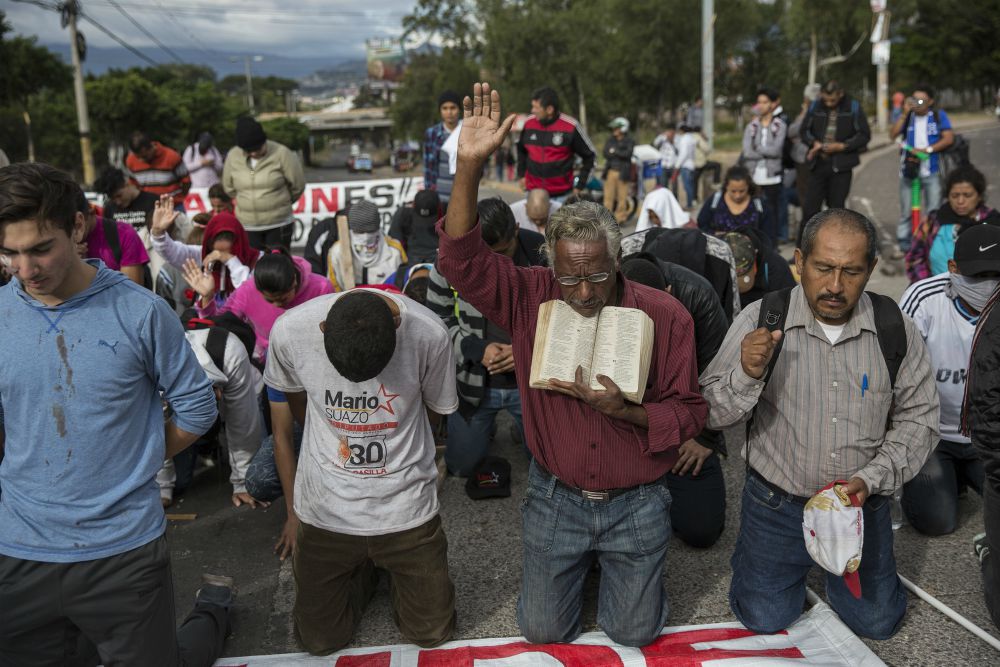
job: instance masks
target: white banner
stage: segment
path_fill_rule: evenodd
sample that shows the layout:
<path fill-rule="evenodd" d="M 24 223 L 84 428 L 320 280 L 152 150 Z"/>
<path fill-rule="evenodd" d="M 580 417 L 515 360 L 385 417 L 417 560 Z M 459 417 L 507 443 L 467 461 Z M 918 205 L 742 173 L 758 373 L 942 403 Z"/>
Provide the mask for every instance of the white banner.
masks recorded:
<path fill-rule="evenodd" d="M 450 642 L 434 649 L 421 649 L 413 644 L 343 650 L 330 656 L 316 657 L 305 653 L 220 659 L 215 667 L 514 667 L 569 667 L 579 665 L 591 667 L 664 667 L 678 664 L 711 667 L 790 667 L 808 665 L 874 667 L 885 665 L 865 644 L 848 629 L 830 607 L 820 601 L 786 631 L 772 635 L 756 635 L 737 623 L 685 626 L 665 629 L 657 640 L 642 648 L 623 647 L 610 641 L 604 633 L 586 633 L 571 644 L 530 644 L 521 639 L 487 639 Z"/>
<path fill-rule="evenodd" d="M 393 214 L 405 203 L 412 201 L 416 193 L 423 185 L 422 178 L 401 178 L 340 182 L 308 183 L 304 193 L 294 205 L 295 231 L 292 245 L 296 248 L 303 247 L 309 232 L 315 222 L 333 215 L 348 204 L 363 199 L 370 201 L 379 208 L 382 218 L 383 231 L 387 231 Z M 191 189 L 185 200 L 185 207 L 189 216 L 211 210 L 206 189 Z"/>
<path fill-rule="evenodd" d="M 364 199 L 374 203 L 380 210 L 383 231 L 388 231 L 392 216 L 404 204 L 412 201 L 415 195 L 423 186 L 422 178 L 403 178 L 315 183 L 308 183 L 304 192 L 293 208 L 295 230 L 292 244 L 293 248 L 303 248 L 310 229 L 318 221 L 331 216 L 350 203 Z M 185 208 L 189 216 L 205 212 L 212 212 L 207 189 L 191 189 L 185 199 Z M 88 191 L 88 199 L 101 203 L 104 198 Z"/>

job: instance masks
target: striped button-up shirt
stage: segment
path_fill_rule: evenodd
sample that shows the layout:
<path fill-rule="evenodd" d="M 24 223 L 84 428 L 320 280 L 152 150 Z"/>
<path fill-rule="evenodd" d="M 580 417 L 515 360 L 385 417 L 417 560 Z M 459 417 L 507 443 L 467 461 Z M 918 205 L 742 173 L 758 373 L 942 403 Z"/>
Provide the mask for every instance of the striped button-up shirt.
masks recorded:
<path fill-rule="evenodd" d="M 741 366 L 741 341 L 757 326 L 761 301 L 750 305 L 735 320 L 717 356 L 699 379 L 710 408 L 709 427 L 719 429 L 745 422 L 753 414 L 749 443 L 742 452 L 753 468 L 769 481 L 792 494 L 811 497 L 831 481 L 861 477 L 872 494 L 890 494 L 917 474 L 938 441 L 939 401 L 926 346 L 911 320 L 904 317 L 908 352 L 899 370 L 894 391 L 878 341 L 870 297 L 863 294 L 836 344 L 831 344 L 807 304 L 801 286 L 792 291 L 785 327 L 784 342 L 770 379 L 766 383 L 746 375 Z"/>

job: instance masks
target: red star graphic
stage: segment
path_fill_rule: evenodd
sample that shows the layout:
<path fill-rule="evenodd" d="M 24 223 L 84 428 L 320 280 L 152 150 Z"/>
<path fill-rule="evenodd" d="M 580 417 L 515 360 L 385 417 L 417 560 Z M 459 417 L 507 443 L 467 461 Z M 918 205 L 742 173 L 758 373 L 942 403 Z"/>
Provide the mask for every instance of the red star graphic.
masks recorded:
<path fill-rule="evenodd" d="M 399 394 L 391 394 L 387 392 L 383 384 L 381 384 L 377 395 L 385 398 L 384 403 L 381 399 L 378 406 L 375 411 L 376 412 L 383 409 L 391 415 L 396 415 L 390 403 L 395 399 L 399 397 Z"/>

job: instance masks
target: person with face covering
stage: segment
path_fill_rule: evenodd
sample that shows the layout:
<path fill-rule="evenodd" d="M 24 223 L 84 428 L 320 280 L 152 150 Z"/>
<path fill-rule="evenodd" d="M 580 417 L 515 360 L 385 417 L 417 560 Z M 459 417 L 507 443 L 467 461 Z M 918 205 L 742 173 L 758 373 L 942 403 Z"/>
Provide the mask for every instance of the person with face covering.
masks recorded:
<path fill-rule="evenodd" d="M 956 168 L 948 174 L 946 186 L 946 201 L 936 210 L 930 213 L 925 223 L 919 227 L 913 237 L 912 244 L 905 258 L 905 270 L 911 283 L 948 271 L 948 262 L 952 259 L 958 235 L 968 226 L 980 223 L 1000 224 L 1000 213 L 985 204 L 985 196 L 987 187 L 984 175 L 971 165 Z"/>
<path fill-rule="evenodd" d="M 261 253 L 250 245 L 246 230 L 234 215 L 228 212 L 218 213 L 211 218 L 205 228 L 201 245 L 180 243 L 167 234 L 178 213 L 157 203 L 152 222 L 151 235 L 154 250 L 163 256 L 167 263 L 179 269 L 185 269 L 189 264 L 195 268 L 199 267 L 213 277 L 214 295 L 217 305 L 221 307 L 232 293 L 248 279 Z"/>
<path fill-rule="evenodd" d="M 331 246 L 328 257 L 329 277 L 335 291 L 342 291 L 347 283 L 345 279 L 348 269 L 345 264 L 341 248 L 344 242 L 350 243 L 355 286 L 383 284 L 403 264 L 408 261 L 406 253 L 399 241 L 381 232 L 380 215 L 377 207 L 369 201 L 361 200 L 351 205 L 348 214 L 349 239 L 340 239 Z"/>
<path fill-rule="evenodd" d="M 242 283 L 222 306 L 218 306 L 215 298 L 216 278 L 190 259 L 184 266 L 184 278 L 199 297 L 195 304 L 200 317 L 210 317 L 221 312 L 231 312 L 253 325 L 256 338 L 254 358 L 261 361 L 265 359 L 271 329 L 275 322 L 284 312 L 313 298 L 333 291 L 329 282 L 322 276 L 312 273 L 310 264 L 305 259 L 292 256 L 284 247 L 274 247 L 265 252 L 256 262 L 252 279 Z"/>
<path fill-rule="evenodd" d="M 642 203 L 635 231 L 642 231 L 649 228 L 658 227 L 673 229 L 687 226 L 691 221 L 691 215 L 685 211 L 669 188 L 660 187 L 653 190 L 647 194 Z"/>
<path fill-rule="evenodd" d="M 961 433 L 961 411 L 974 335 L 981 314 L 1000 281 L 1000 227 L 987 224 L 966 226 L 956 241 L 954 257 L 948 261 L 948 271 L 919 281 L 907 288 L 900 302 L 904 313 L 911 318 L 927 344 L 940 398 L 940 441 L 916 477 L 904 485 L 902 503 L 904 513 L 915 530 L 928 535 L 951 534 L 957 528 L 959 490 L 966 485 L 983 494 L 984 466 L 968 438 Z"/>

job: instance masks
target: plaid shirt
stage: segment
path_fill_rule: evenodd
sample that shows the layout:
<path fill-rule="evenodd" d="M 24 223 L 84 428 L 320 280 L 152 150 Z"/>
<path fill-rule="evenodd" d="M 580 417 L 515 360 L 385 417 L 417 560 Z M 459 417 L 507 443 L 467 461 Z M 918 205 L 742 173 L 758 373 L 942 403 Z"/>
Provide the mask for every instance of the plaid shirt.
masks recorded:
<path fill-rule="evenodd" d="M 424 178 L 424 189 L 436 189 L 437 180 L 439 172 L 439 157 L 441 148 L 450 134 L 445 128 L 443 122 L 439 122 L 425 131 L 423 150 Z"/>

